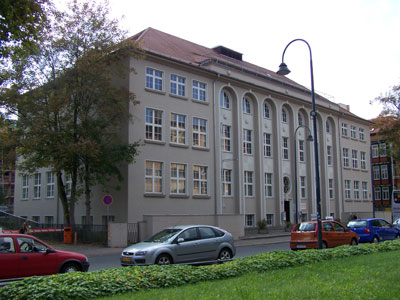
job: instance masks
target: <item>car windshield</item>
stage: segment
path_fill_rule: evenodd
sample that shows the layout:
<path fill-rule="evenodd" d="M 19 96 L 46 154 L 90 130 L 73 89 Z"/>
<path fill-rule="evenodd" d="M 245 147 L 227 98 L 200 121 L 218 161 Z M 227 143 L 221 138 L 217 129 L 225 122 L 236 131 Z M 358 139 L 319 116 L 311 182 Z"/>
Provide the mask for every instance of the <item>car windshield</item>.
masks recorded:
<path fill-rule="evenodd" d="M 296 229 L 296 231 L 315 231 L 316 223 L 301 223 Z"/>
<path fill-rule="evenodd" d="M 165 229 L 155 234 L 145 241 L 146 242 L 159 243 L 163 243 L 165 242 L 177 233 L 181 231 L 181 229 Z"/>
<path fill-rule="evenodd" d="M 354 221 L 350 221 L 347 225 L 347 227 L 358 228 L 362 228 L 367 227 L 367 221 L 355 220 Z"/>

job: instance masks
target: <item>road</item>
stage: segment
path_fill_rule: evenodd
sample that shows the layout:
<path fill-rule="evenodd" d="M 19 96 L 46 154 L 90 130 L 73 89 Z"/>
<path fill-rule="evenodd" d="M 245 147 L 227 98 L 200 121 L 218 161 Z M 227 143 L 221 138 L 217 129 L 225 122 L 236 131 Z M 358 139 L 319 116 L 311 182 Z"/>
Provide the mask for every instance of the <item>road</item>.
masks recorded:
<path fill-rule="evenodd" d="M 265 245 L 241 246 L 237 247 L 237 252 L 235 258 L 244 257 L 261 253 L 273 251 L 278 250 L 290 250 L 289 242 L 284 242 L 280 243 Z M 120 267 L 119 254 L 103 254 L 101 255 L 88 255 L 89 263 L 90 261 L 90 266 L 89 270 L 91 271 L 105 269 L 116 268 Z"/>

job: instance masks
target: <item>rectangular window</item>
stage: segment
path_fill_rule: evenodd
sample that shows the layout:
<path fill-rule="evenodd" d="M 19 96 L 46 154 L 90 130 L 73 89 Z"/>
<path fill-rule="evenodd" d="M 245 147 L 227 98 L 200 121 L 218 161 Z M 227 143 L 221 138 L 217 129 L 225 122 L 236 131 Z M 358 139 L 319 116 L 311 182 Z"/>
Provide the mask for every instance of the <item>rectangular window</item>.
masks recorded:
<path fill-rule="evenodd" d="M 273 226 L 274 224 L 274 215 L 272 214 L 267 214 L 266 217 L 267 225 L 269 226 Z"/>
<path fill-rule="evenodd" d="M 379 145 L 380 151 L 380 157 L 386 157 L 387 155 L 386 143 L 380 143 L 380 147 Z"/>
<path fill-rule="evenodd" d="M 328 166 L 332 166 L 333 162 L 332 151 L 332 146 L 328 145 L 327 148 L 327 162 Z"/>
<path fill-rule="evenodd" d="M 269 104 L 266 102 L 264 102 L 263 107 L 263 117 L 269 119 L 270 117 L 270 111 Z"/>
<path fill-rule="evenodd" d="M 360 151 L 360 162 L 361 168 L 362 170 L 366 170 L 367 169 L 366 156 L 366 152 Z"/>
<path fill-rule="evenodd" d="M 208 195 L 208 168 L 204 166 L 195 166 L 197 165 L 193 166 L 193 194 L 196 195 Z"/>
<path fill-rule="evenodd" d="M 351 125 L 350 127 L 351 133 L 351 138 L 356 139 L 357 137 L 357 128 L 355 126 Z"/>
<path fill-rule="evenodd" d="M 382 187 L 382 200 L 390 200 L 390 198 L 389 187 Z"/>
<path fill-rule="evenodd" d="M 252 153 L 252 131 L 247 129 L 243 129 L 243 153 L 246 154 L 251 155 Z"/>
<path fill-rule="evenodd" d="M 381 172 L 381 179 L 383 180 L 387 180 L 389 178 L 388 171 L 388 166 L 386 165 L 382 165 L 380 166 Z"/>
<path fill-rule="evenodd" d="M 220 96 L 220 107 L 226 109 L 230 109 L 230 99 L 227 93 L 221 91 Z"/>
<path fill-rule="evenodd" d="M 328 186 L 329 193 L 329 197 L 330 199 L 334 199 L 334 181 L 333 179 L 329 179 Z"/>
<path fill-rule="evenodd" d="M 195 80 L 193 80 L 192 93 L 192 98 L 199 101 L 206 101 L 206 84 Z"/>
<path fill-rule="evenodd" d="M 193 146 L 202 147 L 207 147 L 207 120 L 194 117 L 193 120 Z"/>
<path fill-rule="evenodd" d="M 372 150 L 372 158 L 375 158 L 379 157 L 379 146 L 378 144 L 374 144 L 371 146 Z"/>
<path fill-rule="evenodd" d="M 350 167 L 349 162 L 349 149 L 347 148 L 343 148 L 343 167 L 348 168 Z"/>
<path fill-rule="evenodd" d="M 146 139 L 151 140 L 158 141 L 162 141 L 162 129 L 163 123 L 162 121 L 163 113 L 162 111 L 149 108 L 146 108 Z"/>
<path fill-rule="evenodd" d="M 146 68 L 146 88 L 155 90 L 160 91 L 164 90 L 163 89 L 163 72 L 150 68 Z"/>
<path fill-rule="evenodd" d="M 65 177 L 65 183 L 66 195 L 67 197 L 71 197 L 72 182 L 72 178 L 71 174 L 66 174 Z"/>
<path fill-rule="evenodd" d="M 264 195 L 267 197 L 272 197 L 273 195 L 273 184 L 272 173 L 265 173 L 264 182 Z"/>
<path fill-rule="evenodd" d="M 271 134 L 265 133 L 264 134 L 264 145 L 263 149 L 264 157 L 272 157 L 271 144 Z"/>
<path fill-rule="evenodd" d="M 148 193 L 157 193 L 161 194 L 163 191 L 163 164 L 162 162 L 150 161 L 146 161 L 145 185 L 145 192 Z"/>
<path fill-rule="evenodd" d="M 171 163 L 170 193 L 172 194 L 185 195 L 186 193 L 186 165 L 184 164 Z"/>
<path fill-rule="evenodd" d="M 184 97 L 185 95 L 185 78 L 175 75 L 170 74 L 170 93 L 176 95 Z"/>
<path fill-rule="evenodd" d="M 253 172 L 251 171 L 244 171 L 244 195 L 248 197 L 252 197 L 253 195 Z"/>
<path fill-rule="evenodd" d="M 22 199 L 26 200 L 27 199 L 29 198 L 29 176 L 27 175 L 23 175 L 22 178 Z"/>
<path fill-rule="evenodd" d="M 221 145 L 222 149 L 222 151 L 229 152 L 231 152 L 231 126 L 226 125 L 222 125 L 221 131 L 222 141 Z"/>
<path fill-rule="evenodd" d="M 358 181 L 354 181 L 353 184 L 354 199 L 357 200 L 361 199 L 360 198 L 360 182 Z"/>
<path fill-rule="evenodd" d="M 299 140 L 299 160 L 300 162 L 304 162 L 305 160 L 304 148 L 305 146 L 304 140 Z"/>
<path fill-rule="evenodd" d="M 34 173 L 34 199 L 39 199 L 41 194 L 41 175 L 40 173 L 36 173 L 35 175 Z"/>
<path fill-rule="evenodd" d="M 351 181 L 349 180 L 345 180 L 345 187 L 344 185 L 345 193 L 345 199 L 350 199 L 351 197 Z"/>
<path fill-rule="evenodd" d="M 32 216 L 32 221 L 37 222 L 35 223 L 40 223 L 40 216 Z"/>
<path fill-rule="evenodd" d="M 358 169 L 358 151 L 356 150 L 352 150 L 352 168 L 354 169 Z"/>
<path fill-rule="evenodd" d="M 348 132 L 347 125 L 346 123 L 342 123 L 342 129 L 341 127 L 342 131 L 342 136 L 346 137 L 348 136 Z"/>
<path fill-rule="evenodd" d="M 171 113 L 170 128 L 170 142 L 185 145 L 186 143 L 186 116 L 174 113 Z"/>
<path fill-rule="evenodd" d="M 46 188 L 46 197 L 49 198 L 54 198 L 55 190 L 55 177 L 53 172 L 49 171 L 46 174 L 47 179 Z"/>
<path fill-rule="evenodd" d="M 374 187 L 374 194 L 375 200 L 381 200 L 381 188 L 379 187 Z"/>
<path fill-rule="evenodd" d="M 282 149 L 283 151 L 282 150 L 283 155 L 283 159 L 288 160 L 289 158 L 289 142 L 287 137 L 283 137 Z"/>
<path fill-rule="evenodd" d="M 380 180 L 380 170 L 379 166 L 373 166 L 373 180 Z"/>
<path fill-rule="evenodd" d="M 362 184 L 362 188 L 363 200 L 368 200 L 369 196 L 368 198 L 368 182 L 364 182 L 363 180 Z"/>
<path fill-rule="evenodd" d="M 363 128 L 359 128 L 359 139 L 362 141 L 366 140 L 365 139 L 365 132 Z"/>
<path fill-rule="evenodd" d="M 232 170 L 228 169 L 223 169 L 222 172 L 222 182 L 223 196 L 231 196 L 232 194 Z"/>
<path fill-rule="evenodd" d="M 253 214 L 246 214 L 245 217 L 245 227 L 255 227 L 255 215 Z"/>
<path fill-rule="evenodd" d="M 54 223 L 54 216 L 45 216 L 45 224 L 48 225 L 53 225 Z"/>
<path fill-rule="evenodd" d="M 300 176 L 300 194 L 302 199 L 305 199 L 306 197 L 306 177 L 304 176 Z"/>

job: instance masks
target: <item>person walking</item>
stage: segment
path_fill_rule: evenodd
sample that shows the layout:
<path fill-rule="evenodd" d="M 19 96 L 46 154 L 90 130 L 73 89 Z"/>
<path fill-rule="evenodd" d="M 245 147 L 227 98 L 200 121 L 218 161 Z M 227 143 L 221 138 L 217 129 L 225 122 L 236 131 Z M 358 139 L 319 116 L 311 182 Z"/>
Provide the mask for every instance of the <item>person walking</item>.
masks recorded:
<path fill-rule="evenodd" d="M 28 221 L 25 221 L 19 231 L 19 233 L 24 234 L 28 234 L 29 232 L 29 225 Z"/>

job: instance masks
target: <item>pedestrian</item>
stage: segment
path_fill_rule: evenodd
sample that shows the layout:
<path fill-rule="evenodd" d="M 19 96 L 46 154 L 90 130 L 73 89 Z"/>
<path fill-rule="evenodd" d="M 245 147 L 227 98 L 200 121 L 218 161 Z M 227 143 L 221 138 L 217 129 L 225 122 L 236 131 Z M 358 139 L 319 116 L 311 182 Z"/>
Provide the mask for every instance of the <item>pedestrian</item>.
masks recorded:
<path fill-rule="evenodd" d="M 28 234 L 29 232 L 29 228 L 30 230 L 28 222 L 29 221 L 25 221 L 19 231 L 19 233 L 24 234 Z"/>

